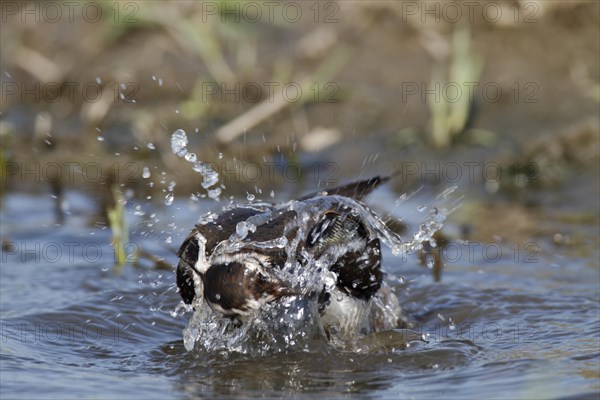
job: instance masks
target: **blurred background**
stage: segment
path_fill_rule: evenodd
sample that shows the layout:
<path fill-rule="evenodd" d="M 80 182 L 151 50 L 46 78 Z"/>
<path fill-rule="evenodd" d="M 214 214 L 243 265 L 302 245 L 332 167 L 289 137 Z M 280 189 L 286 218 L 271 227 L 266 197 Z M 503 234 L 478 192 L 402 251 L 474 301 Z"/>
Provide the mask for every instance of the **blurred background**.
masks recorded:
<path fill-rule="evenodd" d="M 2 190 L 25 186 L 30 190 L 47 190 L 44 181 L 59 181 L 59 185 L 103 183 L 96 171 L 78 171 L 71 180 L 67 162 L 99 161 L 103 178 L 112 164 L 132 162 L 136 165 L 116 176 L 142 182 L 143 167 L 156 168 L 190 192 L 198 189 L 193 170 L 170 152 L 170 134 L 179 127 L 185 130 L 199 159 L 214 164 L 235 195 L 253 190 L 256 184 L 264 190 L 310 178 L 312 186 L 374 173 L 399 172 L 405 188 L 425 183 L 436 184 L 467 179 L 469 186 L 486 187 L 488 193 L 527 191 L 532 187 L 563 185 L 590 172 L 597 191 L 599 79 L 598 4 L 588 1 L 551 2 L 535 1 L 458 3 L 432 2 L 290 2 L 286 3 L 184 2 L 79 2 L 75 5 L 9 2 L 2 5 L 1 104 L 2 163 L 14 163 L 3 167 Z M 281 169 L 290 163 L 302 170 L 267 174 L 270 164 Z M 23 162 L 39 161 L 39 172 L 25 173 Z M 495 179 L 498 171 L 484 170 L 489 163 L 502 169 L 501 179 Z M 62 171 L 43 169 L 47 162 L 57 162 Z M 451 162 L 458 162 L 458 170 L 443 170 Z M 590 185 L 582 184 L 572 190 L 590 190 Z M 258 176 L 250 168 L 260 166 Z"/>
<path fill-rule="evenodd" d="M 101 372 L 110 371 L 100 394 L 124 393 L 171 397 L 172 391 L 157 392 L 153 364 L 179 375 L 198 366 L 192 357 L 180 365 L 182 320 L 169 313 L 179 301 L 172 272 L 173 252 L 201 213 L 219 209 L 230 200 L 286 200 L 305 192 L 379 174 L 395 174 L 389 185 L 368 199 L 374 208 L 403 221 L 397 230 L 416 229 L 429 215 L 421 213 L 449 188 L 455 191 L 446 211 L 453 210 L 437 243 L 442 247 L 450 241 L 499 244 L 504 252 L 498 260 L 484 256 L 453 261 L 440 286 L 432 286 L 428 269 L 396 266 L 406 276 L 395 283 L 402 304 L 423 322 L 460 322 L 473 318 L 503 324 L 524 308 L 523 320 L 540 322 L 544 350 L 516 344 L 505 352 L 486 348 L 490 360 L 525 357 L 544 361 L 540 370 L 525 361 L 509 365 L 512 374 L 494 369 L 474 386 L 490 383 L 490 394 L 516 387 L 513 397 L 598 392 L 598 267 L 600 204 L 600 3 L 596 1 L 281 1 L 148 1 L 0 2 L 0 70 L 0 198 L 2 202 L 2 316 L 4 324 L 75 320 L 101 315 L 100 321 L 136 322 L 142 342 L 124 348 L 99 341 L 85 352 L 93 360 L 101 350 L 112 365 L 99 363 Z M 97 262 L 84 257 L 46 269 L 47 286 L 26 265 L 36 261 L 34 247 L 54 239 L 66 260 L 65 243 L 76 242 L 105 249 Z M 111 275 L 113 264 L 123 264 L 129 238 L 139 246 L 136 255 L 152 260 L 151 270 L 124 269 L 120 278 Z M 434 359 L 409 358 L 417 365 L 477 364 L 470 348 Z M 21 396 L 26 387 L 16 379 L 23 360 L 6 358 L 3 387 Z M 189 140 L 187 159 L 173 154 L 171 136 L 182 128 Z M 66 374 L 78 374 L 69 365 L 87 365 L 78 353 L 61 348 Z M 277 378 L 260 380 L 268 390 L 288 390 L 291 377 L 274 374 Z M 148 376 L 113 387 L 121 372 L 147 368 Z M 219 173 L 218 185 L 205 185 L 194 164 Z M 57 364 L 53 342 L 39 352 L 49 365 Z M 11 340 L 3 351 L 27 354 L 33 350 Z M 209 369 L 202 372 L 215 387 L 229 384 Z M 60 377 L 54 383 L 61 399 L 72 384 Z M 411 394 L 429 387 L 447 390 L 425 379 Z M 547 370 L 545 361 L 560 354 L 566 358 Z M 356 392 L 374 390 L 357 376 Z M 571 371 L 569 384 L 555 383 L 565 370 Z M 47 304 L 50 312 L 21 317 Z M 30 379 L 49 384 L 48 371 Z M 23 300 L 23 287 L 39 297 Z M 437 253 L 435 280 L 439 281 L 441 263 Z M 471 396 L 469 381 L 458 397 Z M 240 388 L 260 386 L 253 377 Z M 559 385 L 562 391 L 551 392 L 547 383 Z M 403 372 L 388 379 L 405 382 Z M 579 336 L 569 343 L 565 337 L 575 331 Z M 72 269 L 73 263 L 97 268 Z M 176 344 L 157 349 L 156 342 Z M 467 368 L 466 377 L 481 375 Z M 557 319 L 545 324 L 546 313 Z M 387 359 L 375 369 L 386 370 Z"/>

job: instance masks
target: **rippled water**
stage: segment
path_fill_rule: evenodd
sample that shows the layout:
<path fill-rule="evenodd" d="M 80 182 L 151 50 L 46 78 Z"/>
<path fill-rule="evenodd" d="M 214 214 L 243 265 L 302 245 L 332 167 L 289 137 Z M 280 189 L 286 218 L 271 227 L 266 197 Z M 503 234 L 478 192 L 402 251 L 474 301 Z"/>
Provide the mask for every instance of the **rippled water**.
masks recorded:
<path fill-rule="evenodd" d="M 418 398 L 446 397 L 519 398 L 599 397 L 600 389 L 600 310 L 597 213 L 591 221 L 572 221 L 546 211 L 538 223 L 540 231 L 570 233 L 578 245 L 572 247 L 553 245 L 552 235 L 535 234 L 530 238 L 539 248 L 531 255 L 525 248 L 502 242 L 496 247 L 457 245 L 446 256 L 447 266 L 440 282 L 434 282 L 428 269 L 420 265 L 415 255 L 395 257 L 386 249 L 383 262 L 414 332 L 425 335 L 427 341 L 411 340 L 408 346 L 399 345 L 414 337 L 399 331 L 396 337 L 372 337 L 366 353 L 343 352 L 318 344 L 305 351 L 295 348 L 259 356 L 228 352 L 185 351 L 181 334 L 192 314 L 182 313 L 173 270 L 159 270 L 150 265 L 115 267 L 108 229 L 92 225 L 94 209 L 89 198 L 79 192 L 67 193 L 69 214 L 62 226 L 55 226 L 53 200 L 47 195 L 5 194 L 2 206 L 2 237 L 14 245 L 3 248 L 0 272 L 1 366 L 2 398 L 76 398 L 139 397 L 150 398 L 322 396 Z M 174 251 L 195 219 L 205 210 L 201 205 L 192 210 L 187 202 L 176 199 L 170 207 L 158 208 L 152 229 L 141 223 L 142 217 L 131 216 L 131 241 L 174 264 Z M 375 193 L 368 203 L 389 204 L 394 195 L 386 188 Z M 413 199 L 394 212 L 418 215 L 418 199 Z"/>

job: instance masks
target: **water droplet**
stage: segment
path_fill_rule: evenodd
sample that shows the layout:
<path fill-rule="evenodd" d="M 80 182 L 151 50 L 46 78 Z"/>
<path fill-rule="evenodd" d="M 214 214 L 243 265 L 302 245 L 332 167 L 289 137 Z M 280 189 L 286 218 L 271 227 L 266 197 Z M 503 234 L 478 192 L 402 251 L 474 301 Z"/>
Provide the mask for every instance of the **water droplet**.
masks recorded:
<path fill-rule="evenodd" d="M 172 193 L 168 193 L 165 197 L 165 202 L 164 202 L 166 206 L 170 206 L 173 202 L 174 198 L 174 194 Z"/>
<path fill-rule="evenodd" d="M 151 174 L 149 169 L 146 165 L 143 169 L 142 177 L 146 179 L 149 178 L 150 178 Z"/>
<path fill-rule="evenodd" d="M 172 238 L 173 237 L 169 236 L 165 239 L 165 243 L 169 244 L 172 243 Z"/>
<path fill-rule="evenodd" d="M 221 159 L 223 159 L 223 153 L 221 152 L 218 153 L 218 158 Z"/>
<path fill-rule="evenodd" d="M 187 147 L 188 141 L 187 136 L 184 130 L 178 129 L 172 134 L 171 138 L 171 142 L 172 152 L 178 156 L 181 157 L 185 156 L 187 153 L 186 145 Z"/>
<path fill-rule="evenodd" d="M 215 171 L 209 166 L 208 167 L 209 169 L 204 173 L 203 178 L 202 186 L 206 189 L 218 183 L 219 179 L 218 173 Z"/>
<path fill-rule="evenodd" d="M 207 191 L 208 195 L 209 198 L 213 199 L 218 200 L 218 199 L 222 192 L 222 188 L 218 187 L 217 188 L 210 190 Z"/>
<path fill-rule="evenodd" d="M 175 181 L 171 181 L 169 184 L 168 189 L 171 193 L 173 191 L 176 185 L 176 182 Z"/>
<path fill-rule="evenodd" d="M 236 233 L 239 239 L 241 240 L 245 239 L 248 233 L 248 227 L 246 222 L 244 221 L 240 222 L 236 225 Z"/>
<path fill-rule="evenodd" d="M 102 142 L 106 139 L 102 136 L 98 136 L 97 138 L 97 142 L 98 141 Z"/>
<path fill-rule="evenodd" d="M 189 153 L 185 154 L 185 159 L 189 162 L 195 163 L 197 161 L 197 157 L 195 153 Z"/>
<path fill-rule="evenodd" d="M 255 200 L 255 196 L 253 194 L 249 193 L 247 195 L 247 200 L 251 202 Z"/>
<path fill-rule="evenodd" d="M 204 170 L 203 163 L 199 162 L 198 162 L 191 168 L 196 172 L 200 172 L 198 173 L 203 174 Z"/>
<path fill-rule="evenodd" d="M 417 211 L 420 212 L 424 212 L 426 210 L 426 206 L 424 205 L 420 205 L 417 207 Z"/>
<path fill-rule="evenodd" d="M 153 150 L 156 148 L 154 144 L 152 143 L 148 143 L 147 145 L 148 149 Z"/>
<path fill-rule="evenodd" d="M 98 85 L 99 83 L 99 86 L 102 82 L 101 78 L 99 77 L 100 76 L 96 77 L 96 81 Z"/>

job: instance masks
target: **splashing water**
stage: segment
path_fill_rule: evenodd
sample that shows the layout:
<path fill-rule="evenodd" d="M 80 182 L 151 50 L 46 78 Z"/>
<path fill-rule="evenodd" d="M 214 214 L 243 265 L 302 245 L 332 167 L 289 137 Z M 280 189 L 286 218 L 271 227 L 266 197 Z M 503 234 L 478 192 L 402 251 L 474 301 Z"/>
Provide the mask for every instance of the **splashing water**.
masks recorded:
<path fill-rule="evenodd" d="M 194 163 L 197 161 L 197 157 L 195 153 L 188 153 L 184 155 L 185 159 L 185 160 L 189 162 Z"/>
<path fill-rule="evenodd" d="M 254 209 L 260 212 L 236 224 L 236 229 L 229 239 L 220 243 L 213 251 L 213 256 L 232 254 L 244 249 L 278 248 L 285 252 L 287 260 L 282 268 L 274 270 L 275 275 L 291 287 L 298 289 L 303 295 L 283 298 L 258 311 L 242 324 L 225 318 L 211 309 L 201 295 L 196 297 L 193 306 L 196 310 L 184 332 L 184 342 L 186 349 L 191 350 L 197 345 L 209 351 L 223 349 L 245 353 L 279 351 L 291 347 L 302 348 L 315 343 L 328 343 L 347 350 L 366 351 L 364 333 L 370 333 L 376 317 L 378 332 L 394 330 L 401 315 L 398 300 L 385 281 L 377 295 L 356 309 L 352 324 L 355 328 L 342 329 L 338 332 L 329 331 L 329 337 L 324 336 L 323 322 L 318 311 L 318 299 L 309 293 L 318 293 L 325 287 L 334 292 L 338 276 L 327 268 L 329 261 L 322 258 L 314 258 L 301 244 L 320 217 L 318 210 L 340 207 L 349 209 L 363 221 L 368 231 L 379 238 L 396 255 L 418 250 L 425 240 L 432 241 L 433 234 L 441 228 L 449 212 L 447 206 L 450 194 L 457 188 L 453 187 L 438 196 L 437 206 L 430 206 L 428 214 L 411 240 L 405 241 L 390 229 L 376 214 L 357 200 L 341 196 L 320 196 L 302 201 L 291 201 L 277 207 L 269 203 L 256 202 L 224 206 L 224 211 L 234 208 L 245 207 Z M 293 211 L 295 216 L 286 224 L 281 236 L 262 241 L 251 236 L 260 226 L 270 223 L 283 214 Z M 338 257 L 347 250 L 344 246 L 332 247 L 332 257 Z M 218 215 L 211 213 L 202 218 L 202 223 L 211 223 Z M 297 258 L 303 258 L 302 264 Z"/>
<path fill-rule="evenodd" d="M 256 230 L 256 225 L 249 223 L 245 221 L 241 221 L 243 222 L 239 222 L 236 226 L 236 233 L 239 240 L 244 240 L 247 236 L 249 232 L 255 232 Z"/>
<path fill-rule="evenodd" d="M 214 170 L 210 164 L 200 161 L 195 153 L 188 152 L 187 146 L 189 142 L 186 133 L 183 129 L 178 129 L 171 135 L 171 144 L 172 152 L 179 157 L 182 157 L 193 165 L 192 169 L 200 174 L 203 178 L 201 185 L 207 192 L 208 197 L 218 201 L 223 187 L 211 188 L 219 182 L 219 174 Z"/>
<path fill-rule="evenodd" d="M 180 157 L 187 155 L 187 150 L 186 146 L 188 145 L 188 141 L 187 136 L 184 130 L 178 129 L 172 134 L 171 141 L 171 145 L 173 153 Z"/>

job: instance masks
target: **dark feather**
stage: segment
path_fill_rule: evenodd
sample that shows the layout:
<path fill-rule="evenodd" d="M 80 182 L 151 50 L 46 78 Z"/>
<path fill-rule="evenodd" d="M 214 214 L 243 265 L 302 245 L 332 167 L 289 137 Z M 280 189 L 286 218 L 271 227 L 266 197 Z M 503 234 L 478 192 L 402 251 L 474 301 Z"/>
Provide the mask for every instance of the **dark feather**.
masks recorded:
<path fill-rule="evenodd" d="M 313 193 L 299 198 L 300 201 L 321 195 L 336 195 L 348 197 L 357 200 L 362 200 L 367 195 L 380 185 L 390 179 L 389 175 L 385 177 L 376 176 L 369 179 L 350 183 L 345 185 Z"/>
<path fill-rule="evenodd" d="M 334 272 L 338 274 L 338 287 L 355 297 L 365 300 L 369 299 L 380 289 L 383 278 L 383 274 L 380 265 L 380 243 L 379 239 L 374 239 L 367 243 L 366 252 L 350 252 L 343 255 L 330 269 Z"/>
<path fill-rule="evenodd" d="M 192 272 L 190 267 L 181 259 L 177 267 L 176 278 L 177 286 L 178 286 L 180 294 L 183 300 L 187 304 L 191 304 L 195 296 L 194 282 L 192 277 L 193 272 Z"/>

